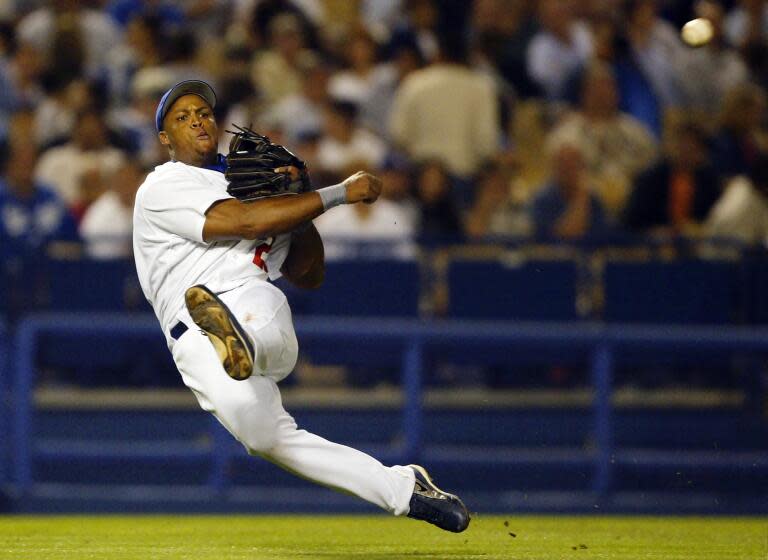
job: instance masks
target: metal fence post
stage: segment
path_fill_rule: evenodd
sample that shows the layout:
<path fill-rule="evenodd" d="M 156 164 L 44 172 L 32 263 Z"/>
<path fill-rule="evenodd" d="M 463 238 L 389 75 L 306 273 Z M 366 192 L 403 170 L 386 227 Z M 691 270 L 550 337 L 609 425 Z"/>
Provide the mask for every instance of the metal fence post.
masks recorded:
<path fill-rule="evenodd" d="M 12 449 L 15 482 L 17 487 L 17 492 L 21 495 L 28 493 L 32 485 L 32 405 L 32 390 L 34 379 L 34 359 L 37 331 L 35 325 L 29 320 L 23 320 L 18 327 L 15 346 L 15 365 L 13 395 L 14 403 Z"/>
<path fill-rule="evenodd" d="M 605 495 L 610 489 L 612 481 L 613 436 L 612 407 L 611 399 L 613 370 L 613 350 L 607 343 L 601 343 L 593 350 L 591 369 L 594 396 L 593 409 L 594 407 L 593 426 L 597 453 L 595 461 L 595 469 L 592 484 L 592 490 L 599 495 Z"/>
<path fill-rule="evenodd" d="M 210 432 L 212 440 L 211 450 L 212 458 L 211 472 L 209 477 L 208 484 L 215 492 L 220 493 L 225 490 L 228 482 L 227 470 L 230 463 L 232 444 L 232 439 L 230 435 L 215 416 L 211 415 L 211 425 Z"/>
<path fill-rule="evenodd" d="M 406 461 L 417 461 L 421 453 L 423 424 L 423 397 L 422 393 L 423 377 L 423 341 L 419 338 L 414 338 L 408 342 L 404 352 L 403 363 L 402 381 L 404 394 L 403 425 L 405 440 L 405 446 L 404 453 Z"/>

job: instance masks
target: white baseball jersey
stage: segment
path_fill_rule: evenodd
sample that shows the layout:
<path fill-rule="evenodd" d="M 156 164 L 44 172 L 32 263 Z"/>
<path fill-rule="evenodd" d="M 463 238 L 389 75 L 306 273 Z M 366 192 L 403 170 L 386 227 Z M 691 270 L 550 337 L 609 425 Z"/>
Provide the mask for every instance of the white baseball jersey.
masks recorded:
<path fill-rule="evenodd" d="M 267 239 L 205 242 L 202 237 L 206 211 L 217 201 L 232 198 L 226 191 L 227 183 L 222 172 L 171 161 L 158 166 L 148 176 L 137 192 L 133 220 L 133 246 L 139 281 L 146 297 L 153 307 L 167 338 L 179 315 L 185 309 L 184 294 L 187 288 L 200 283 L 218 295 L 250 282 L 263 282 L 281 277 L 280 268 L 287 255 L 290 244 L 290 233 Z"/>

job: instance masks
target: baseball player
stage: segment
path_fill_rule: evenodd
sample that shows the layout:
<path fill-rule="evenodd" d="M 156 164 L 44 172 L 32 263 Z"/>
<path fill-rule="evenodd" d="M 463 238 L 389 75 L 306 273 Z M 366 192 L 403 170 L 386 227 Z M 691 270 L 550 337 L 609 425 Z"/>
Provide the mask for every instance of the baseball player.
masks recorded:
<path fill-rule="evenodd" d="M 160 322 L 183 382 L 193 391 L 201 407 L 214 415 L 251 455 L 259 455 L 306 479 L 356 495 L 394 514 L 425 520 L 443 529 L 460 533 L 469 525 L 469 513 L 459 498 L 437 488 L 423 467 L 416 465 L 387 467 L 363 452 L 325 440 L 298 427 L 283 407 L 277 383 L 293 371 L 299 349 L 286 296 L 269 281 L 284 276 L 298 287 L 311 288 L 321 285 L 324 271 L 323 243 L 310 220 L 340 204 L 375 203 L 381 191 L 380 179 L 359 171 L 340 184 L 298 194 L 260 198 L 246 203 L 228 193 L 227 158 L 217 153 L 218 129 L 214 114 L 216 95 L 207 83 L 194 80 L 178 83 L 164 94 L 157 107 L 156 122 L 159 140 L 168 150 L 170 161 L 154 168 L 137 192 L 134 211 L 134 252 L 140 283 Z M 271 171 L 292 181 L 301 173 L 297 166 L 289 165 Z"/>

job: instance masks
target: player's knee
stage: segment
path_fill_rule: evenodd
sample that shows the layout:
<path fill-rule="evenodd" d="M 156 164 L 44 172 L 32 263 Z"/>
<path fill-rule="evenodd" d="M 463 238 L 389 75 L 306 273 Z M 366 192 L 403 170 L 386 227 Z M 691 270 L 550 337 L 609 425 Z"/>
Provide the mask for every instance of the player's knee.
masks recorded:
<path fill-rule="evenodd" d="M 293 329 L 285 329 L 271 323 L 267 328 L 260 330 L 260 336 L 257 342 L 258 347 L 255 368 L 258 373 L 268 376 L 278 381 L 292 372 L 295 367 L 298 357 L 298 342 Z"/>
<path fill-rule="evenodd" d="M 260 427 L 246 437 L 246 439 L 241 441 L 247 452 L 251 455 L 258 455 L 265 454 L 274 448 L 277 442 L 277 437 L 276 430 L 264 427 Z"/>
<path fill-rule="evenodd" d="M 277 444 L 277 419 L 270 413 L 255 403 L 251 403 L 236 410 L 236 419 L 232 428 L 235 436 L 243 445 L 250 454 L 257 454 L 266 453 Z"/>

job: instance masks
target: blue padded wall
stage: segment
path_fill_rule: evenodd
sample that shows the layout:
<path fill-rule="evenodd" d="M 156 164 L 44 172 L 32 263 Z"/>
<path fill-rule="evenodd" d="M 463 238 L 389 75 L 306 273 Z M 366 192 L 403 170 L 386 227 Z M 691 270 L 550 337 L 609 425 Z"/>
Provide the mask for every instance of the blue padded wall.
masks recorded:
<path fill-rule="evenodd" d="M 456 318 L 473 318 L 536 320 L 578 320 L 576 304 L 577 264 L 572 261 L 526 261 L 518 265 L 510 266 L 498 261 L 457 261 L 451 263 L 448 270 L 449 298 L 448 316 Z"/>
<path fill-rule="evenodd" d="M 290 300 L 295 312 L 319 315 L 368 316 L 387 317 L 413 317 L 418 316 L 420 287 L 419 269 L 417 262 L 391 259 L 383 260 L 352 260 L 330 261 L 326 263 L 325 281 L 319 290 L 295 294 Z"/>
<path fill-rule="evenodd" d="M 604 320 L 618 322 L 718 324 L 727 324 L 736 318 L 739 299 L 739 281 L 738 266 L 735 262 L 718 261 L 685 260 L 670 262 L 657 261 L 645 262 L 610 262 L 606 264 L 604 276 Z"/>

